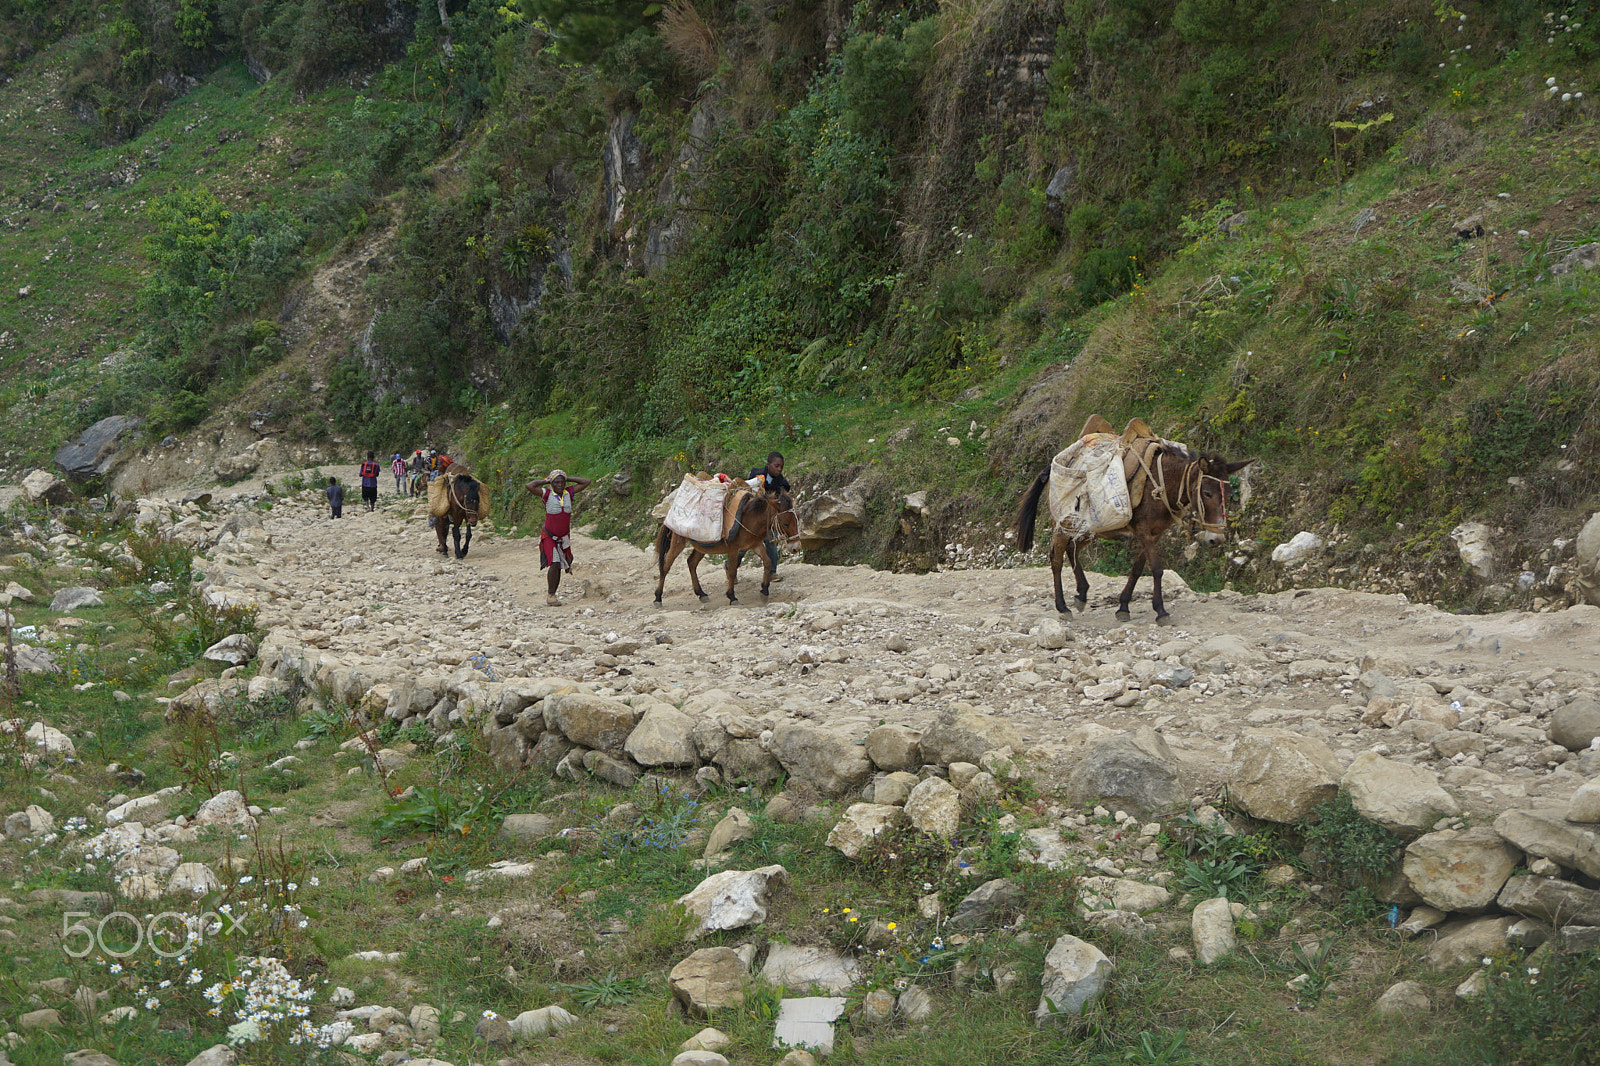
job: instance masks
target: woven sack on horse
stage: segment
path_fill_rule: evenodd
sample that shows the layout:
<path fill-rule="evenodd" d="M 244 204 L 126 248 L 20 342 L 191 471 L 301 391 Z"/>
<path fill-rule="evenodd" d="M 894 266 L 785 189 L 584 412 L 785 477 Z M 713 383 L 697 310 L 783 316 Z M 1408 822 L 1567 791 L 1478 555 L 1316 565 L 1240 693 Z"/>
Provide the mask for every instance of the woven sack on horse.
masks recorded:
<path fill-rule="evenodd" d="M 1053 526 L 1074 537 L 1083 537 L 1124 527 L 1131 521 L 1133 509 L 1124 468 L 1125 449 L 1119 436 L 1106 433 L 1091 433 L 1076 441 L 1054 457 L 1050 472 L 1048 503 Z"/>
<path fill-rule="evenodd" d="M 445 515 L 449 509 L 448 485 L 453 481 L 453 477 L 447 475 L 430 480 L 427 485 L 428 510 L 430 515 L 437 518 Z"/>
<path fill-rule="evenodd" d="M 731 489 L 743 484 L 729 479 L 724 475 L 703 478 L 687 473 L 674 496 L 663 521 L 667 529 L 690 540 L 710 543 L 720 541 L 723 536 L 726 508 Z"/>

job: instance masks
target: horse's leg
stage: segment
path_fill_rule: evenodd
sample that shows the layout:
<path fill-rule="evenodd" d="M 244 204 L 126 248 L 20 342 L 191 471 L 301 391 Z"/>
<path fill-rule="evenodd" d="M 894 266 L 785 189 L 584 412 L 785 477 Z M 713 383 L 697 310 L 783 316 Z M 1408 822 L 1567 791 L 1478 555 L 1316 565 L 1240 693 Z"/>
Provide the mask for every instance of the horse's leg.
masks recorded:
<path fill-rule="evenodd" d="M 435 519 L 434 526 L 437 537 L 437 551 L 438 553 L 447 555 L 449 550 L 446 541 L 446 531 L 448 523 L 448 517 L 444 516 Z"/>
<path fill-rule="evenodd" d="M 458 558 L 464 558 L 469 553 L 473 529 L 473 525 L 469 524 L 465 528 L 465 541 L 463 546 L 459 549 Z"/>
<path fill-rule="evenodd" d="M 730 549 L 726 556 L 725 571 L 727 582 L 726 596 L 730 604 L 738 602 L 735 593 L 735 584 L 739 561 L 740 551 L 734 550 L 730 544 Z"/>
<path fill-rule="evenodd" d="M 1156 615 L 1156 625 L 1167 626 L 1172 624 L 1168 613 L 1165 609 L 1162 588 L 1162 581 L 1164 570 L 1158 540 L 1152 539 L 1148 550 L 1153 587 L 1152 605 Z"/>
<path fill-rule="evenodd" d="M 666 549 L 660 556 L 658 583 L 655 595 L 655 603 L 659 606 L 662 600 L 665 578 L 671 567 L 684 548 L 686 543 L 682 537 L 676 534 L 668 533 L 669 541 Z"/>
<path fill-rule="evenodd" d="M 704 591 L 698 578 L 697 568 L 700 561 L 706 557 L 706 553 L 691 547 L 688 557 L 687 566 L 691 579 L 693 593 L 703 602 L 708 601 L 709 597 Z"/>
<path fill-rule="evenodd" d="M 776 566 L 774 555 L 776 548 L 773 544 L 773 551 L 767 551 L 768 546 L 764 534 L 762 541 L 757 544 L 764 566 L 761 588 L 761 594 L 763 598 L 768 597 L 770 585 L 774 578 Z"/>
<path fill-rule="evenodd" d="M 1146 565 L 1146 558 L 1153 548 L 1153 544 L 1148 544 L 1140 537 L 1138 543 L 1138 550 L 1134 558 L 1126 584 L 1119 598 L 1119 608 L 1116 615 L 1118 621 L 1131 621 L 1130 603 L 1137 582 L 1142 575 Z"/>
<path fill-rule="evenodd" d="M 1080 610 L 1086 610 L 1088 603 L 1089 584 L 1081 562 L 1081 553 L 1083 548 L 1089 541 L 1075 539 L 1070 542 L 1068 550 L 1073 568 L 1076 594 L 1075 600 Z"/>
<path fill-rule="evenodd" d="M 1062 581 L 1062 570 L 1068 542 L 1066 535 L 1056 530 L 1052 535 L 1050 561 L 1053 574 L 1056 610 L 1064 615 L 1070 613 L 1064 597 Z"/>
<path fill-rule="evenodd" d="M 463 557 L 465 553 L 462 548 L 462 541 L 461 522 L 452 523 L 452 539 L 455 557 L 459 559 Z"/>

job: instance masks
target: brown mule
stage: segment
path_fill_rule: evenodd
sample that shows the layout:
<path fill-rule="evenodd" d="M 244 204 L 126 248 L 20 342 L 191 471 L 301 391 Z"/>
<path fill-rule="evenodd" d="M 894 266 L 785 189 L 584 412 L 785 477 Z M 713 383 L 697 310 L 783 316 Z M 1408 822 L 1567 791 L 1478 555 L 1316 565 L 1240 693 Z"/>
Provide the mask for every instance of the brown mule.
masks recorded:
<path fill-rule="evenodd" d="M 1255 459 L 1231 462 L 1213 453 L 1201 453 L 1171 442 L 1158 442 L 1142 452 L 1142 464 L 1148 473 L 1146 488 L 1127 525 L 1097 533 L 1074 536 L 1053 521 L 1050 560 L 1053 573 L 1056 609 L 1063 614 L 1069 613 L 1062 586 L 1062 561 L 1070 559 L 1076 583 L 1076 602 L 1080 611 L 1087 607 L 1089 585 L 1082 566 L 1080 552 L 1095 537 L 1134 541 L 1134 558 L 1126 584 L 1121 593 L 1116 616 L 1119 621 L 1130 621 L 1130 602 L 1137 582 L 1148 564 L 1153 582 L 1152 604 L 1158 625 L 1171 625 L 1162 594 L 1163 565 L 1159 549 L 1160 538 L 1176 519 L 1193 511 L 1202 530 L 1201 538 L 1211 543 L 1225 539 L 1228 478 L 1249 466 Z M 1015 530 L 1019 551 L 1028 551 L 1032 546 L 1039 502 L 1049 482 L 1052 468 L 1047 465 L 1028 489 L 1017 514 Z M 1086 427 L 1086 432 L 1110 430 L 1110 426 L 1095 418 Z"/>
<path fill-rule="evenodd" d="M 656 551 L 659 573 L 654 603 L 661 605 L 666 576 L 679 554 L 689 548 L 687 565 L 695 595 L 702 601 L 710 599 L 699 582 L 697 568 L 701 559 L 710 554 L 726 554 L 727 598 L 730 604 L 738 602 L 734 591 L 741 552 L 762 547 L 770 529 L 776 528 L 791 538 L 798 534 L 798 521 L 792 510 L 792 500 L 786 492 L 767 497 L 744 488 L 732 491 L 724 510 L 725 518 L 722 539 L 716 542 L 693 541 L 669 529 L 663 524 L 656 539 Z M 761 554 L 764 569 L 760 592 L 763 598 L 768 596 L 773 573 L 772 563 L 763 549 Z"/>
<path fill-rule="evenodd" d="M 434 526 L 438 541 L 437 551 L 441 554 L 450 554 L 446 542 L 447 527 L 453 541 L 455 558 L 462 559 L 468 554 L 474 527 L 481 516 L 487 512 L 486 501 L 480 493 L 481 484 L 468 473 L 450 475 L 444 490 L 448 504 L 445 514 L 434 519 Z M 462 537 L 462 528 L 465 528 L 465 544 Z"/>

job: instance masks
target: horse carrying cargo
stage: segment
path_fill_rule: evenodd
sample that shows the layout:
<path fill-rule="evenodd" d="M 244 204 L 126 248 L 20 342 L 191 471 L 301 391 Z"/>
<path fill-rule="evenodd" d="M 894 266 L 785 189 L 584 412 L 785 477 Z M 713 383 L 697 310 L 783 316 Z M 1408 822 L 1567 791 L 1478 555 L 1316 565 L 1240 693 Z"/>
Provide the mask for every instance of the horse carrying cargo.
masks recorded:
<path fill-rule="evenodd" d="M 1206 540 L 1220 540 L 1226 535 L 1227 479 L 1255 461 L 1232 462 L 1156 436 L 1142 420 L 1134 418 L 1120 435 L 1099 415 L 1089 417 L 1078 440 L 1058 454 L 1035 479 L 1019 507 L 1015 530 L 1020 551 L 1031 549 L 1039 502 L 1048 486 L 1048 507 L 1052 521 L 1051 558 L 1057 611 L 1068 614 L 1061 578 L 1063 560 L 1071 560 L 1080 610 L 1087 607 L 1088 582 L 1081 565 L 1080 548 L 1095 537 L 1135 540 L 1134 562 L 1119 600 L 1118 621 L 1130 621 L 1129 605 L 1135 585 L 1148 563 L 1153 579 L 1152 603 L 1158 625 L 1170 624 L 1162 594 L 1163 567 L 1158 548 L 1159 539 L 1175 519 L 1194 511 Z"/>
<path fill-rule="evenodd" d="M 697 568 L 700 560 L 710 553 L 726 555 L 727 597 L 730 603 L 738 602 L 734 593 L 740 552 L 762 546 L 769 530 L 775 526 L 791 539 L 798 534 L 798 524 L 787 492 L 769 497 L 753 489 L 753 483 L 720 474 L 710 477 L 686 476 L 671 500 L 656 539 L 656 554 L 659 571 L 655 602 L 661 604 L 666 575 L 679 554 L 689 548 L 687 566 L 695 594 L 703 601 L 709 598 L 699 583 Z M 760 592 L 767 597 L 772 577 L 772 561 L 762 552 L 764 570 Z"/>

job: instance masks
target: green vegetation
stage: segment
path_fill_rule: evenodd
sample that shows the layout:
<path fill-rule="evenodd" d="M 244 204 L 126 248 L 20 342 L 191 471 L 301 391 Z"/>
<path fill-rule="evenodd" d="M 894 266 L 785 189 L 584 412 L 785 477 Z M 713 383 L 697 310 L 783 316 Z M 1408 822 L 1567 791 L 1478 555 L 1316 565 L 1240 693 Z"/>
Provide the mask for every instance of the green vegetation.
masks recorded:
<path fill-rule="evenodd" d="M 382 3 L 258 0 L 162 5 L 15 2 L 0 13 L 1 104 L 13 127 L 0 153 L 6 282 L 26 297 L 0 302 L 2 443 L 17 463 L 41 463 L 61 438 L 110 412 L 143 414 L 152 440 L 249 415 L 293 438 L 392 450 L 441 432 L 465 436 L 472 461 L 509 489 L 533 461 L 630 472 L 653 489 L 689 468 L 742 464 L 777 444 L 823 481 L 876 466 L 869 486 L 884 493 L 941 485 L 953 503 L 921 544 L 897 536 L 887 507 L 843 556 L 925 566 L 958 521 L 998 524 L 1022 483 L 1095 410 L 1117 422 L 1137 414 L 1176 438 L 1265 461 L 1238 528 L 1265 544 L 1315 517 L 1412 561 L 1448 559 L 1446 532 L 1464 516 L 1506 527 L 1508 555 L 1536 556 L 1600 488 L 1593 272 L 1553 268 L 1600 233 L 1593 128 L 1600 31 L 1587 0 L 1454 7 L 1415 0 L 1161 0 L 782 8 L 687 3 L 459 0 L 391 16 Z M 1450 567 L 1432 566 L 1421 593 L 1465 600 L 1471 590 Z M 1256 579 L 1220 560 L 1199 561 L 1201 587 Z M 608 532 L 636 532 L 638 497 L 600 515 Z M 889 432 L 909 427 L 916 447 L 884 448 Z"/>

